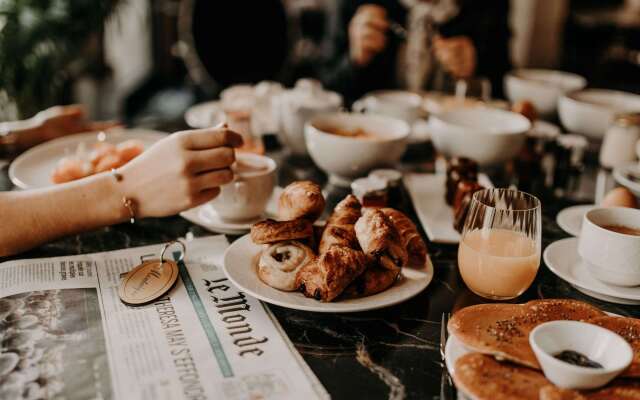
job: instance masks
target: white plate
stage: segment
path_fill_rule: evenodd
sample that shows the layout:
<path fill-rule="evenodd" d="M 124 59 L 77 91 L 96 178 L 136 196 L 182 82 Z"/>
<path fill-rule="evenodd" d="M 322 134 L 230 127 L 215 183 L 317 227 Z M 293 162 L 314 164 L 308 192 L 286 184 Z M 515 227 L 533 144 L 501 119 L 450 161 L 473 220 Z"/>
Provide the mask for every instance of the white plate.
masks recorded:
<path fill-rule="evenodd" d="M 217 101 L 210 101 L 194 105 L 188 108 L 184 116 L 186 123 L 193 128 L 206 128 L 218 125 L 219 123 L 224 122 L 225 118 L 224 113 L 221 108 L 221 102 L 216 100 Z"/>
<path fill-rule="evenodd" d="M 622 287 L 607 284 L 598 280 L 592 276 L 587 267 L 578 254 L 577 250 L 578 238 L 569 238 L 554 242 L 547 247 L 543 254 L 544 261 L 548 268 L 556 275 L 569 283 L 578 290 L 590 296 L 607 301 L 620 304 L 640 304 L 640 286 L 636 287 Z"/>
<path fill-rule="evenodd" d="M 52 172 L 61 158 L 75 154 L 78 147 L 82 143 L 89 152 L 94 143 L 98 142 L 97 133 L 92 132 L 66 136 L 40 144 L 23 153 L 13 161 L 9 169 L 9 176 L 14 185 L 23 189 L 41 188 L 54 185 L 50 179 Z M 167 136 L 167 133 L 144 129 L 113 129 L 106 132 L 105 142 L 116 144 L 131 139 L 140 140 L 144 145 L 146 149 L 161 139 Z"/>
<path fill-rule="evenodd" d="M 636 196 L 640 197 L 640 165 L 636 162 L 629 164 L 614 168 L 613 172 L 613 176 L 616 181 L 623 186 L 624 186 L 634 193 Z M 636 180 L 630 179 L 629 175 L 635 176 Z"/>
<path fill-rule="evenodd" d="M 446 204 L 445 197 L 446 189 L 445 185 L 446 181 L 446 176 L 442 174 L 409 173 L 404 176 L 404 183 L 409 193 L 416 212 L 427 235 L 431 241 L 439 243 L 459 243 L 460 235 L 453 227 L 454 219 L 453 209 Z M 480 184 L 485 187 L 493 187 L 492 183 L 485 174 L 479 174 L 478 179 Z"/>
<path fill-rule="evenodd" d="M 225 253 L 223 269 L 230 281 L 244 292 L 265 302 L 288 308 L 307 311 L 333 313 L 342 312 L 342 313 L 363 311 L 377 309 L 397 304 L 407 300 L 422 292 L 432 280 L 434 271 L 429 257 L 425 266 L 421 269 L 411 268 L 403 268 L 401 278 L 391 287 L 385 291 L 368 297 L 325 303 L 309 298 L 298 292 L 286 292 L 275 289 L 265 284 L 258 278 L 256 270 L 256 260 L 264 246 L 254 244 L 249 235 L 245 235 L 230 245 Z"/>
<path fill-rule="evenodd" d="M 580 235 L 583 219 L 585 214 L 596 207 L 595 205 L 578 205 L 565 208 L 559 212 L 556 218 L 557 224 L 566 232 L 571 235 L 576 237 Z"/>
<path fill-rule="evenodd" d="M 180 216 L 195 224 L 199 225 L 211 231 L 231 235 L 240 235 L 248 232 L 253 224 L 265 218 L 274 218 L 277 212 L 277 202 L 283 190 L 281 187 L 276 187 L 266 207 L 264 215 L 256 219 L 236 222 L 237 221 L 229 221 L 221 219 L 213 207 L 209 203 L 181 212 Z"/>
<path fill-rule="evenodd" d="M 447 370 L 450 376 L 454 377 L 455 368 L 455 364 L 458 359 L 463 356 L 467 354 L 473 352 L 466 348 L 463 343 L 459 340 L 453 335 L 449 336 L 449 337 L 445 346 L 445 362 Z M 459 398 L 466 399 L 471 398 L 460 389 L 458 389 L 458 394 Z M 619 316 L 619 315 L 611 313 L 606 313 L 613 316 Z"/>

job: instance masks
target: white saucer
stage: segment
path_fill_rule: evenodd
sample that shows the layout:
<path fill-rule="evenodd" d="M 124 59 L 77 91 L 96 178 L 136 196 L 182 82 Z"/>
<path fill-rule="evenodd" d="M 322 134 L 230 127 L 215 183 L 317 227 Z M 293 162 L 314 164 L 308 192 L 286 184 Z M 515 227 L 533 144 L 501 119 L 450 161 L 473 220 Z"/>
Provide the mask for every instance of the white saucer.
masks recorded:
<path fill-rule="evenodd" d="M 266 218 L 274 218 L 277 212 L 277 202 L 283 190 L 281 187 L 276 187 L 266 207 L 264 215 L 250 220 L 238 221 L 230 221 L 222 219 L 213 207 L 209 203 L 181 212 L 180 216 L 195 224 L 199 225 L 213 232 L 231 235 L 241 235 L 250 231 L 252 225 L 257 222 Z"/>
<path fill-rule="evenodd" d="M 596 205 L 578 205 L 565 208 L 559 212 L 556 218 L 557 224 L 566 232 L 571 235 L 576 237 L 580 235 L 580 233 L 584 216 L 587 212 L 596 207 Z"/>
<path fill-rule="evenodd" d="M 613 176 L 616 181 L 621 185 L 627 188 L 631 191 L 637 196 L 640 197 L 640 164 L 637 162 L 632 163 L 621 166 L 614 168 L 613 172 Z M 636 177 L 636 179 L 631 179 L 629 175 Z"/>
<path fill-rule="evenodd" d="M 544 261 L 548 268 L 556 275 L 569 283 L 578 290 L 590 296 L 598 299 L 620 304 L 640 304 L 640 286 L 636 287 L 623 287 L 607 284 L 598 280 L 592 276 L 587 267 L 578 254 L 577 250 L 578 238 L 569 238 L 554 242 L 546 248 L 543 255 Z"/>
<path fill-rule="evenodd" d="M 327 303 L 323 303 L 311 298 L 305 297 L 301 292 L 286 292 L 275 289 L 262 282 L 258 277 L 255 264 L 259 253 L 263 250 L 263 246 L 254 244 L 249 235 L 245 235 L 230 245 L 225 253 L 223 269 L 230 281 L 244 292 L 265 302 L 288 308 L 307 311 L 334 313 L 341 313 L 356 312 L 383 308 L 403 302 L 415 296 L 424 290 L 432 280 L 434 271 L 430 258 L 427 258 L 427 263 L 421 268 L 403 268 L 401 278 L 391 287 L 385 291 L 374 295 L 361 298 L 343 300 Z"/>

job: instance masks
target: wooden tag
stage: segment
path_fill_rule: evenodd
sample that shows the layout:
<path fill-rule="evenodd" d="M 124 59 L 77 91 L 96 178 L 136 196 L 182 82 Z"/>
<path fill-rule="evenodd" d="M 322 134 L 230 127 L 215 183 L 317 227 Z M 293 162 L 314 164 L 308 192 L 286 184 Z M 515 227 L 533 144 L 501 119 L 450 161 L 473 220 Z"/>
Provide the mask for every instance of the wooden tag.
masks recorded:
<path fill-rule="evenodd" d="M 150 303 L 167 293 L 175 284 L 179 274 L 179 270 L 178 266 L 175 262 L 166 260 L 161 264 L 160 260 L 148 260 L 123 275 L 118 291 L 119 296 L 122 302 L 128 305 L 135 306 L 145 305 Z"/>

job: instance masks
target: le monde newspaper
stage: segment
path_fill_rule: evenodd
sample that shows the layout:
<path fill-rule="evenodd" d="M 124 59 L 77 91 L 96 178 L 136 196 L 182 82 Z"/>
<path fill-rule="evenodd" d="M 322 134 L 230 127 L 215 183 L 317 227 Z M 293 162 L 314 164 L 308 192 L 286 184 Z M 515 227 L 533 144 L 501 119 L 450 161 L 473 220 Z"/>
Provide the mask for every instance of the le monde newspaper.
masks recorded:
<path fill-rule="evenodd" d="M 40 398 L 57 399 L 230 399 L 328 399 L 328 394 L 294 348 L 271 313 L 261 302 L 242 293 L 228 281 L 221 269 L 222 256 L 228 244 L 223 235 L 188 240 L 185 262 L 180 264 L 180 276 L 176 285 L 168 294 L 146 306 L 130 307 L 120 302 L 118 295 L 119 276 L 145 260 L 157 257 L 160 244 L 110 252 L 64 257 L 11 261 L 0 264 L 0 399 Z"/>

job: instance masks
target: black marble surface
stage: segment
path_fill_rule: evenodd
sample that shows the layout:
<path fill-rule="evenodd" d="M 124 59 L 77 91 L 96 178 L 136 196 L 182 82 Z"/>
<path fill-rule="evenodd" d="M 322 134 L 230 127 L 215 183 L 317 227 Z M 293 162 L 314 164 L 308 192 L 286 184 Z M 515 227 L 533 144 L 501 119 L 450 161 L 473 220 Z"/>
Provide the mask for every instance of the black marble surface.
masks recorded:
<path fill-rule="evenodd" d="M 378 311 L 338 315 L 331 315 L 291 310 L 276 306 L 270 307 L 301 354 L 334 399 L 435 399 L 440 397 L 442 366 L 439 350 L 441 317 L 443 312 L 452 312 L 464 306 L 484 301 L 467 290 L 457 270 L 457 246 L 428 243 L 430 255 L 435 266 L 435 279 L 424 292 L 405 303 Z M 16 258 L 48 257 L 106 251 L 165 242 L 186 235 L 203 236 L 211 233 L 175 215 L 169 218 L 141 220 L 132 225 L 123 224 L 61 239 L 20 255 Z M 513 302 L 522 302 L 534 298 L 573 298 L 590 302 L 608 311 L 640 318 L 640 307 L 616 305 L 594 299 L 582 294 L 552 274 L 543 263 L 531 288 Z M 543 200 L 543 249 L 552 242 L 568 236 L 554 222 L 558 211 L 573 203 L 541 193 L 535 193 Z M 324 176 L 307 163 L 287 160 L 281 151 L 270 151 L 270 155 L 280 163 L 280 184 L 296 179 L 312 178 L 324 182 Z M 413 149 L 412 161 L 403 165 L 403 169 L 428 169 L 432 166 L 427 162 L 429 151 L 418 147 Z M 0 190 L 12 189 L 5 166 L 0 175 Z M 327 187 L 330 193 L 329 203 L 334 203 L 344 195 L 343 190 Z M 417 221 L 411 204 L 402 207 Z"/>

